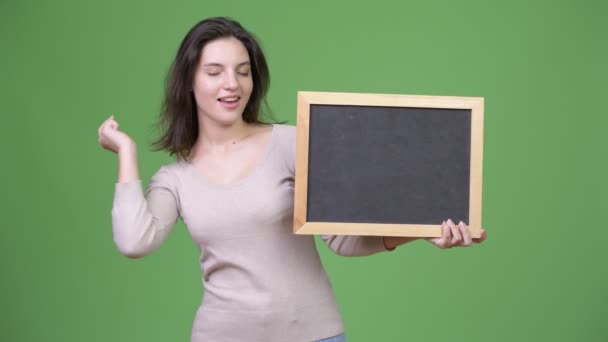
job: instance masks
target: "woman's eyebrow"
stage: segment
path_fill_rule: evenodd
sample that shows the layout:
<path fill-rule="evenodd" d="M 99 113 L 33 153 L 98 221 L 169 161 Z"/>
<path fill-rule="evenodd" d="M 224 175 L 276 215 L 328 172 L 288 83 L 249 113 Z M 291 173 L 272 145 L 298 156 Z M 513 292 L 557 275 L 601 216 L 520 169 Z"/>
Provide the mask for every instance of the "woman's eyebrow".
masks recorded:
<path fill-rule="evenodd" d="M 208 66 L 215 67 L 222 67 L 225 65 L 218 63 L 205 63 L 207 64 L 203 64 L 203 66 L 208 67 Z M 245 61 L 245 62 L 240 63 L 236 66 L 238 67 L 246 65 L 250 65 L 250 63 L 249 61 Z"/>

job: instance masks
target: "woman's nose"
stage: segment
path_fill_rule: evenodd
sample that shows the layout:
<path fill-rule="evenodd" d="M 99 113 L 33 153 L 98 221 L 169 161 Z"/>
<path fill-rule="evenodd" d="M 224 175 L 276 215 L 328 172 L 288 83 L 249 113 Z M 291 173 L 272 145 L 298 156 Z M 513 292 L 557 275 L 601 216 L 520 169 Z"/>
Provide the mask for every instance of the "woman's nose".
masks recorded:
<path fill-rule="evenodd" d="M 224 81 L 224 86 L 226 89 L 230 89 L 230 90 L 238 88 L 239 84 L 236 76 L 235 73 L 226 73 L 226 77 Z"/>

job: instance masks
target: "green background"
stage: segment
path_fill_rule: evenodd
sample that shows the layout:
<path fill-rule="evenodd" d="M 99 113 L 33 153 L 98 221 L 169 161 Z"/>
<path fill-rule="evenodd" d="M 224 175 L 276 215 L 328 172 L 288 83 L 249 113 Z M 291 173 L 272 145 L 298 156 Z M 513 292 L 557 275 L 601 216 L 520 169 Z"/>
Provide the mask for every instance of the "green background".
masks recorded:
<path fill-rule="evenodd" d="M 339 300 L 349 341 L 461 341 L 608 341 L 608 259 L 605 246 L 608 241 L 606 130 L 608 84 L 608 5 L 603 1 L 299 1 L 175 1 L 1 1 L 0 5 L 2 152 L 2 236 L 0 240 L 0 341 L 187 341 L 202 291 L 197 250 L 180 222 L 162 248 L 144 259 L 130 260 L 120 255 L 112 242 L 110 212 L 117 166 L 116 156 L 97 146 L 97 126 L 113 112 L 124 130 L 139 143 L 141 177 L 146 181 L 170 157 L 150 150 L 165 74 L 183 36 L 202 17 L 231 15 L 260 37 L 270 64 L 272 79 L 269 101 L 276 117 L 295 124 L 297 90 L 467 96 L 485 97 L 483 224 L 489 233 L 485 244 L 466 249 L 441 250 L 422 240 L 392 252 L 365 258 L 339 258 L 322 244 L 318 246 Z"/>

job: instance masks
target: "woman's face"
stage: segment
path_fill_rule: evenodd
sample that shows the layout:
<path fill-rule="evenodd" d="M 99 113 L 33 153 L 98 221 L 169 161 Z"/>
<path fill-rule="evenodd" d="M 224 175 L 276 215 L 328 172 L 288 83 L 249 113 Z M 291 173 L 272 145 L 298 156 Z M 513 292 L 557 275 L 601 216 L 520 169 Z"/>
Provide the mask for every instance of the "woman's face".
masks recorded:
<path fill-rule="evenodd" d="M 250 62 L 247 50 L 238 39 L 231 37 L 214 40 L 206 44 L 202 51 L 198 67 L 194 76 L 193 89 L 200 120 L 212 120 L 222 125 L 230 125 L 242 119 L 242 114 L 249 100 L 253 87 Z"/>

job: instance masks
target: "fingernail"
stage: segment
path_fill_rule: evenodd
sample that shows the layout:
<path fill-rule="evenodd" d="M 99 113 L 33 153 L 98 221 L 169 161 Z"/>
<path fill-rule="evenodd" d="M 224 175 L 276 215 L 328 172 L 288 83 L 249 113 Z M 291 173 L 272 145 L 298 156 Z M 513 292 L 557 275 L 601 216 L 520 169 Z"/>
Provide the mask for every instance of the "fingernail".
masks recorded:
<path fill-rule="evenodd" d="M 448 224 L 454 225 L 452 224 L 454 224 L 452 220 L 450 219 L 448 219 Z"/>

